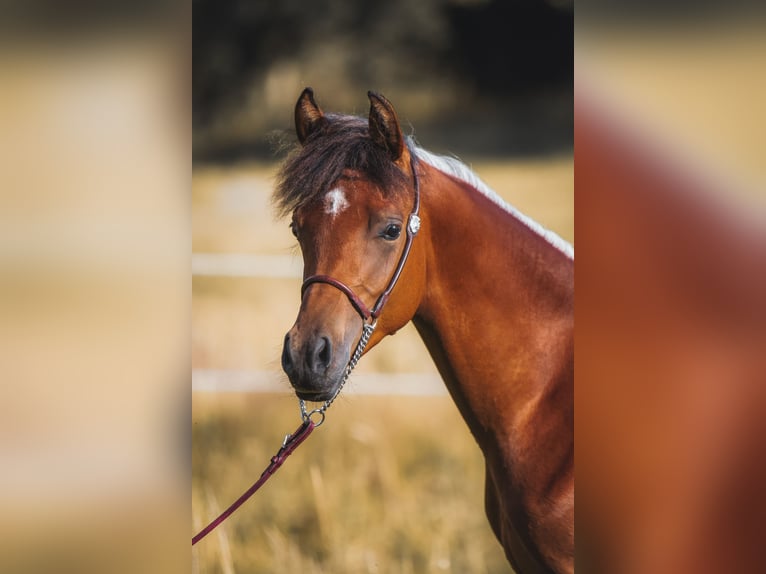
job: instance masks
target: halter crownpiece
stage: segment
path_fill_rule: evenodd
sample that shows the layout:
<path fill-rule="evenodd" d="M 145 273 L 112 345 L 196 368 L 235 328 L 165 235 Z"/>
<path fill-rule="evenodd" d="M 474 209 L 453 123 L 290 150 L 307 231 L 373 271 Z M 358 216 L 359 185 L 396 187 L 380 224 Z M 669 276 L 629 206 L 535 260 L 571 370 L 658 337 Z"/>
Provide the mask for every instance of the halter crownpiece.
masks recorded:
<path fill-rule="evenodd" d="M 421 220 L 419 216 L 420 196 L 418 177 L 413 153 L 410 157 L 410 167 L 413 175 L 414 201 L 413 209 L 408 218 L 406 237 L 404 248 L 393 274 L 387 286 L 378 298 L 373 307 L 369 309 L 361 299 L 351 288 L 341 281 L 327 275 L 316 274 L 305 279 L 301 288 L 301 300 L 309 286 L 315 283 L 324 283 L 332 286 L 344 293 L 363 321 L 363 330 L 356 347 L 347 365 L 343 376 L 333 396 L 320 407 L 311 411 L 307 410 L 304 399 L 299 399 L 299 403 L 302 417 L 305 422 L 312 421 L 312 414 L 320 417 L 314 426 L 320 426 L 324 421 L 325 412 L 338 396 L 363 353 L 377 324 L 377 319 L 399 279 L 408 258 L 414 238 L 421 226 Z"/>

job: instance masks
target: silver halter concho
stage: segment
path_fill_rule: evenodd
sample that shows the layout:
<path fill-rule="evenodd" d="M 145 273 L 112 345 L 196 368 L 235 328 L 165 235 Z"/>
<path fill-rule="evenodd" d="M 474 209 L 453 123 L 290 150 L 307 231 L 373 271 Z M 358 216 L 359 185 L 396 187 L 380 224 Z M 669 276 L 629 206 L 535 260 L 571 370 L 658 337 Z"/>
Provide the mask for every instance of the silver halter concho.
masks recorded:
<path fill-rule="evenodd" d="M 409 255 L 414 237 L 418 233 L 421 223 L 419 212 L 420 201 L 419 182 L 413 154 L 411 156 L 410 165 L 413 176 L 414 196 L 414 207 L 408 218 L 405 245 L 395 270 L 385 290 L 381 293 L 372 309 L 368 309 L 362 300 L 343 282 L 326 275 L 313 275 L 304 280 L 301 290 L 301 299 L 309 286 L 314 283 L 325 283 L 331 285 L 344 293 L 364 321 L 361 335 L 356 347 L 346 367 L 342 378 L 333 396 L 324 402 L 321 407 L 308 411 L 303 399 L 299 399 L 301 415 L 304 422 L 311 420 L 313 415 L 318 415 L 318 419 L 314 423 L 315 428 L 324 422 L 326 412 L 337 397 L 346 383 L 351 373 L 360 359 L 376 327 L 378 318 L 400 276 Z"/>

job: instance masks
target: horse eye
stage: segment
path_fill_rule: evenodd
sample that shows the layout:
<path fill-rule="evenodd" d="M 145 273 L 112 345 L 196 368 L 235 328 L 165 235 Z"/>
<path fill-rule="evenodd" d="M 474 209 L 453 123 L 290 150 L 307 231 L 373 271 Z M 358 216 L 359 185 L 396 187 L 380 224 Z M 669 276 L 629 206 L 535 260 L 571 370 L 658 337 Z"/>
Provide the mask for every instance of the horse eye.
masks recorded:
<path fill-rule="evenodd" d="M 297 227 L 295 223 L 296 222 L 291 222 L 289 226 L 291 231 L 295 238 L 296 237 L 297 239 L 298 235 Z"/>
<path fill-rule="evenodd" d="M 397 239 L 400 235 L 401 231 L 401 226 L 397 224 L 389 224 L 386 228 L 383 234 L 384 239 L 389 240 L 393 240 Z"/>

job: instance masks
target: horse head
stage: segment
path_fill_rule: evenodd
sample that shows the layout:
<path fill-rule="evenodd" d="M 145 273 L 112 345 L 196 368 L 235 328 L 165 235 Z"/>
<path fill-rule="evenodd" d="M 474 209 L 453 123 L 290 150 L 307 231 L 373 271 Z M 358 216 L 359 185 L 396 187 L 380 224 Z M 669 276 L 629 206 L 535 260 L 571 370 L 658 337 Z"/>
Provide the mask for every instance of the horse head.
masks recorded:
<path fill-rule="evenodd" d="M 370 110 L 368 119 L 323 113 L 315 101 L 311 89 L 306 87 L 295 106 L 295 126 L 300 146 L 286 162 L 280 173 L 276 194 L 277 205 L 283 214 L 292 214 L 291 228 L 301 248 L 304 266 L 301 306 L 295 323 L 285 336 L 282 357 L 282 366 L 300 399 L 324 402 L 335 395 L 365 324 L 378 326 L 370 340 L 370 348 L 386 335 L 394 333 L 413 317 L 425 290 L 424 248 L 412 240 L 419 229 L 417 173 L 393 107 L 383 96 L 369 92 Z"/>

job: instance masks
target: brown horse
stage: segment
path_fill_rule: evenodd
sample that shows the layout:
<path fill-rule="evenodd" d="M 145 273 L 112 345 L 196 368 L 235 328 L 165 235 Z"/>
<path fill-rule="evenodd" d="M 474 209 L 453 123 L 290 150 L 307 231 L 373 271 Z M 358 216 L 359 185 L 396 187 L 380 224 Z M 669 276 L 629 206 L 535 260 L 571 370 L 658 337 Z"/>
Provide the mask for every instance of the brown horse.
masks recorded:
<path fill-rule="evenodd" d="M 282 167 L 274 200 L 283 214 L 292 214 L 292 229 L 300 244 L 304 260 L 304 282 L 301 307 L 296 322 L 286 335 L 281 363 L 301 400 L 331 401 L 338 391 L 362 328 L 371 347 L 412 320 L 486 459 L 486 513 L 511 565 L 519 573 L 574 572 L 573 253 L 570 245 L 507 205 L 458 160 L 433 155 L 403 136 L 393 106 L 380 95 L 368 93 L 371 105 L 368 119 L 322 113 L 308 87 L 301 95 L 295 109 L 296 130 L 301 146 Z"/>

